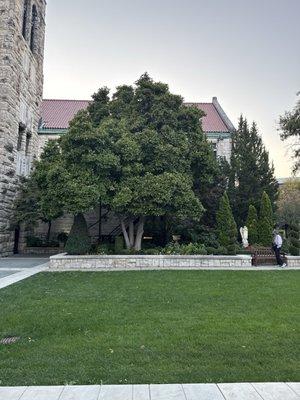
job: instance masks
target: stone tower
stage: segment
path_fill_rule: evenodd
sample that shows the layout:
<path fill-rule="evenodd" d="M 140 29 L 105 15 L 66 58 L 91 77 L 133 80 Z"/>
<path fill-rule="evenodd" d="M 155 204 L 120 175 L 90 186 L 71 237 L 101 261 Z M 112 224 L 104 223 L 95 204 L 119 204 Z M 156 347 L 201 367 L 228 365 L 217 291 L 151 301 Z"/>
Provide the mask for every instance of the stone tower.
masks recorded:
<path fill-rule="evenodd" d="M 12 213 L 13 204 L 18 188 L 18 184 L 21 176 L 26 176 L 30 173 L 32 162 L 36 156 L 38 147 L 38 138 L 37 134 L 40 116 L 40 108 L 42 100 L 45 21 L 46 0 L 0 0 L 0 257 L 17 252 L 20 232 L 20 228 L 12 229 L 10 221 Z"/>

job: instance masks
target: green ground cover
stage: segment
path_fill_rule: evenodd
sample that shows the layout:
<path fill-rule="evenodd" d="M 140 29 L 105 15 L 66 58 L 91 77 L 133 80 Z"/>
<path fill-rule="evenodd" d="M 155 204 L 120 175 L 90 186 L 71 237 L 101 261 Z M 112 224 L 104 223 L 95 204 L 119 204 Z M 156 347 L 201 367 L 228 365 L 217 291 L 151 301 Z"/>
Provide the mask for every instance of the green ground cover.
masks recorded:
<path fill-rule="evenodd" d="M 299 381 L 299 271 L 140 271 L 130 272 L 87 272 L 43 273 L 0 291 L 0 338 L 10 335 L 22 337 L 20 341 L 11 345 L 0 345 L 0 385 L 97 384 L 200 382 L 276 381 Z"/>

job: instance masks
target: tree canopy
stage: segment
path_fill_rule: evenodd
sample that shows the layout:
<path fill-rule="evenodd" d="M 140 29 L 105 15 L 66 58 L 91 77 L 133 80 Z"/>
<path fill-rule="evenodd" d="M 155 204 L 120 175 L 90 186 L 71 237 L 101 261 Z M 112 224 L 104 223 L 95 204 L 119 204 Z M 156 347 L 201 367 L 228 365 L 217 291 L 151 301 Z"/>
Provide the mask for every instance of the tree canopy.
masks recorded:
<path fill-rule="evenodd" d="M 119 216 L 125 241 L 128 248 L 140 249 L 145 219 L 150 216 L 170 215 L 181 219 L 188 218 L 199 221 L 204 211 L 200 198 L 195 192 L 195 186 L 200 193 L 206 184 L 212 184 L 217 165 L 211 148 L 202 131 L 199 121 L 203 115 L 197 108 L 184 106 L 182 97 L 171 93 L 167 85 L 160 82 L 155 82 L 145 73 L 133 86 L 119 86 L 110 100 L 108 88 L 102 88 L 93 95 L 93 100 L 86 111 L 80 112 L 71 123 L 69 131 L 61 140 L 61 162 L 65 167 L 68 178 L 63 190 L 66 210 L 75 214 L 86 211 L 101 201 Z M 75 194 L 68 197 L 69 192 L 74 190 Z"/>
<path fill-rule="evenodd" d="M 295 174 L 297 172 L 300 170 L 300 100 L 298 100 L 293 111 L 287 112 L 282 116 L 280 117 L 281 139 L 284 140 L 292 139 L 292 151 L 293 157 L 295 161 L 293 170 Z M 298 92 L 298 97 L 300 94 Z"/>

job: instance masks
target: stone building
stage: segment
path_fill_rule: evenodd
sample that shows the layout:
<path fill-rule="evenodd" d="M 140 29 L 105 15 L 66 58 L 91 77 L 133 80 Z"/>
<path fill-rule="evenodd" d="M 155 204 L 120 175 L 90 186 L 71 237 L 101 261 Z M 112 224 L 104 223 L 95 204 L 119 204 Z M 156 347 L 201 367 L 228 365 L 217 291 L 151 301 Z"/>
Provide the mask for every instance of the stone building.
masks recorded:
<path fill-rule="evenodd" d="M 42 100 L 45 21 L 46 0 L 0 0 L 0 256 L 8 255 L 18 251 L 20 243 L 24 243 L 24 237 L 19 227 L 13 228 L 11 223 L 14 200 L 17 194 L 20 178 L 29 175 L 35 158 L 39 157 L 47 141 L 55 139 L 67 132 L 70 121 L 78 111 L 87 107 L 89 101 L 65 100 Z M 212 103 L 186 103 L 195 106 L 206 112 L 202 122 L 203 129 L 209 139 L 213 144 L 216 156 L 224 157 L 229 161 L 231 152 L 231 139 L 234 127 L 218 102 L 217 98 L 213 98 Z M 97 238 L 101 229 L 102 235 L 118 235 L 118 221 L 115 216 L 100 208 L 86 215 L 92 237 Z M 61 232 L 68 232 L 72 223 L 72 216 L 66 216 L 53 222 L 52 237 Z M 35 233 L 39 236 L 44 236 L 47 228 L 41 223 Z"/>
<path fill-rule="evenodd" d="M 0 256 L 11 254 L 18 246 L 20 232 L 19 228 L 12 230 L 10 224 L 13 204 L 17 191 L 20 177 L 28 175 L 31 169 L 33 159 L 37 157 L 39 144 L 38 129 L 40 117 L 40 108 L 42 100 L 43 82 L 43 68 L 46 0 L 0 0 Z"/>

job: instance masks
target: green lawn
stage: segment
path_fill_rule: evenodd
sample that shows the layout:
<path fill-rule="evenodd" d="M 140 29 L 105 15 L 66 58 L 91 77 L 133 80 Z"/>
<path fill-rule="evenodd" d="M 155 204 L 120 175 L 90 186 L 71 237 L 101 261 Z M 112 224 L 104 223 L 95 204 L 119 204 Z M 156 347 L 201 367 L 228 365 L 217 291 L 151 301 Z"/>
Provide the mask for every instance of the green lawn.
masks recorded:
<path fill-rule="evenodd" d="M 272 381 L 299 381 L 299 276 L 299 271 L 261 271 L 255 272 L 233 271 L 138 271 L 105 273 L 97 272 L 44 273 L 0 291 L 0 338 L 10 335 L 22 337 L 19 342 L 8 346 L 0 345 L 0 385 L 94 384 L 203 382 Z"/>

